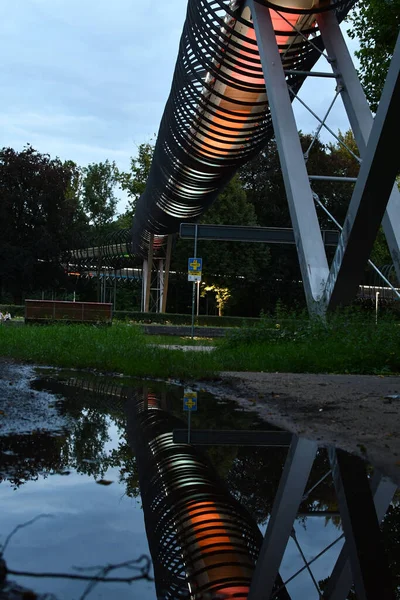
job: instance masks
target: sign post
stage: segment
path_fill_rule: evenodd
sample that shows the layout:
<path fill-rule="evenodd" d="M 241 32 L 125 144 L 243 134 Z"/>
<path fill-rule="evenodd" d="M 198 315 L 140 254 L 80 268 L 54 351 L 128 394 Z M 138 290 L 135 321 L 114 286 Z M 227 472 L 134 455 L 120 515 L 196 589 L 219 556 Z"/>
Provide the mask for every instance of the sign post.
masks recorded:
<path fill-rule="evenodd" d="M 188 281 L 193 282 L 192 297 L 192 311 L 191 334 L 191 338 L 194 339 L 194 328 L 195 306 L 195 295 L 196 283 L 200 284 L 202 272 L 202 259 L 197 257 L 197 247 L 198 229 L 198 225 L 196 222 L 195 227 L 194 250 L 194 258 L 188 258 Z"/>
<path fill-rule="evenodd" d="M 184 391 L 183 407 L 183 411 L 188 412 L 188 439 L 187 443 L 190 444 L 191 417 L 191 411 L 197 411 L 197 392 L 188 389 Z"/>

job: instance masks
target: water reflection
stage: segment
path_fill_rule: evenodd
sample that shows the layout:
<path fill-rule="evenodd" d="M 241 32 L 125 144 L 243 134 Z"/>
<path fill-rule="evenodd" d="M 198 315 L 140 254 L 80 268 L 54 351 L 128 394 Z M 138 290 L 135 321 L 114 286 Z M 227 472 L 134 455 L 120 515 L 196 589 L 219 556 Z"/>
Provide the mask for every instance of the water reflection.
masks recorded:
<path fill-rule="evenodd" d="M 59 382 L 55 380 L 59 411 L 70 416 L 69 429 L 56 436 L 51 433 L 38 431 L 0 437 L 0 500 L 2 508 L 0 515 L 0 543 L 4 543 L 6 535 L 18 525 L 40 514 L 50 514 L 51 518 L 41 519 L 27 528 L 17 532 L 6 550 L 5 557 L 9 568 L 35 572 L 77 573 L 73 566 L 86 567 L 119 563 L 149 553 L 140 503 L 137 499 L 138 485 L 134 457 L 125 439 L 125 424 L 123 412 L 114 406 L 103 406 L 99 411 L 94 404 L 100 399 L 95 394 L 71 395 L 65 399 Z M 58 598 L 80 598 L 88 583 L 67 580 L 22 578 L 13 578 L 22 585 L 43 593 L 53 592 Z M 115 584 L 101 584 L 89 597 L 105 597 L 131 598 L 133 593 L 128 585 Z M 154 599 L 154 584 L 139 580 L 135 584 L 135 591 L 142 599 Z M 34 387 L 38 390 L 52 387 L 49 381 L 36 381 Z M 112 574 L 122 577 L 132 577 L 132 570 L 120 569 Z M 106 487 L 95 483 L 102 479 L 112 483 Z"/>
<path fill-rule="evenodd" d="M 246 599 L 262 539 L 259 529 L 245 508 L 230 495 L 209 461 L 193 445 L 173 443 L 173 429 L 183 425 L 182 421 L 162 408 L 162 401 L 148 391 L 143 394 L 134 394 L 127 409 L 127 424 L 129 437 L 136 452 L 147 534 L 153 559 L 158 598 L 229 598 Z M 284 589 L 279 595 L 279 599 L 288 599 Z M 283 585 L 279 578 L 278 585 Z"/>
<path fill-rule="evenodd" d="M 5 557 L 11 566 L 40 571 L 70 571 L 72 565 L 97 565 L 124 561 L 148 550 L 139 497 L 139 480 L 150 548 L 153 557 L 157 593 L 149 583 L 137 582 L 132 589 L 140 598 L 216 598 L 235 589 L 237 598 L 246 598 L 252 573 L 279 487 L 288 453 L 285 447 L 205 446 L 205 454 L 198 448 L 172 442 L 172 431 L 186 426 L 181 420 L 183 391 L 180 386 L 140 382 L 119 378 L 110 379 L 61 372 L 39 378 L 32 385 L 36 391 L 45 390 L 58 398 L 57 407 L 60 414 L 68 417 L 69 428 L 57 435 L 39 431 L 0 437 L 0 499 L 3 509 L 0 518 L 1 535 L 5 535 L 18 523 L 45 511 L 54 515 L 47 523 L 36 523 L 31 531 L 21 532 Z M 304 565 L 300 551 L 309 560 L 342 534 L 342 522 L 327 449 L 318 449 L 302 497 L 280 570 L 279 587 Z M 199 391 L 199 412 L 192 415 L 192 428 L 197 429 L 234 429 L 253 430 L 265 428 L 251 412 L 235 411 L 232 403 L 218 401 L 209 394 Z M 311 576 L 322 591 L 329 585 L 328 578 L 342 546 L 343 539 L 312 565 L 311 574 L 306 569 L 290 583 L 281 592 L 281 597 L 314 599 L 320 597 Z M 383 537 L 393 579 L 394 597 L 400 598 L 400 501 L 396 495 L 382 524 Z M 67 582 L 20 580 L 39 591 L 51 591 L 63 598 L 78 598 L 84 586 Z M 132 597 L 132 591 L 127 587 L 104 584 L 101 592 L 92 591 L 91 597 Z M 113 481 L 106 487 L 94 484 L 99 480 Z M 357 597 L 351 592 L 342 599 Z M 368 474 L 373 476 L 373 468 L 368 466 Z"/>

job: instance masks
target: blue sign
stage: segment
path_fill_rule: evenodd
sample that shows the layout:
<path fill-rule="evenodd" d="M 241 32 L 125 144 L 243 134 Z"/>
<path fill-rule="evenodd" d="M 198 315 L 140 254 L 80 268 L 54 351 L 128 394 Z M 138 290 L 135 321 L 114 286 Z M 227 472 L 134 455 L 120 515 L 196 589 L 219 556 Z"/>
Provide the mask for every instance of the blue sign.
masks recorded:
<path fill-rule="evenodd" d="M 190 412 L 197 411 L 197 392 L 191 391 L 185 391 L 184 393 L 183 406 L 183 410 L 186 411 Z"/>
<path fill-rule="evenodd" d="M 202 271 L 202 258 L 189 258 L 188 261 L 188 277 L 189 281 L 201 281 Z"/>

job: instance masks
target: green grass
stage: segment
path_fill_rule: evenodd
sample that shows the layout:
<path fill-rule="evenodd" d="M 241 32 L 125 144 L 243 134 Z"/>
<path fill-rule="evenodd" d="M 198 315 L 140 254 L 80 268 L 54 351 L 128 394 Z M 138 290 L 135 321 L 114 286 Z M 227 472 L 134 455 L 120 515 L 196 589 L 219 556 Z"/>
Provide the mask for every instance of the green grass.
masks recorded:
<path fill-rule="evenodd" d="M 189 378 L 198 369 L 207 376 L 214 376 L 216 361 L 210 357 L 210 353 L 200 352 L 183 353 L 155 347 L 149 343 L 139 327 L 126 325 L 118 325 L 111 327 L 98 327 L 83 325 L 61 325 L 33 326 L 19 327 L 0 327 L 0 356 L 12 358 L 19 360 L 68 368 L 92 368 L 103 371 L 123 373 L 130 376 L 169 377 Z"/>
<path fill-rule="evenodd" d="M 373 374 L 400 373 L 400 323 L 390 318 L 381 319 L 376 326 L 373 315 L 347 311 L 329 317 L 327 322 L 304 320 L 283 328 L 278 321 L 272 330 L 269 322 L 249 329 L 244 328 L 231 334 L 225 339 L 222 347 L 224 368 L 232 371 L 240 361 L 242 370 L 248 370 L 272 372 L 315 372 Z"/>
<path fill-rule="evenodd" d="M 382 319 L 376 326 L 373 316 L 346 313 L 329 318 L 328 323 L 304 321 L 284 327 L 277 323 L 275 328 L 271 330 L 270 323 L 237 330 L 218 342 L 216 349 L 211 352 L 170 350 L 156 346 L 162 344 L 192 343 L 191 338 L 178 338 L 167 336 L 146 336 L 139 326 L 117 324 L 110 328 L 79 325 L 69 326 L 65 325 L 0 327 L 0 356 L 13 358 L 18 360 L 69 368 L 92 368 L 103 371 L 123 373 L 131 376 L 190 379 L 213 378 L 220 370 L 279 372 L 394 374 L 400 373 L 400 323 L 389 319 Z M 196 343 L 203 345 L 204 339 L 197 339 Z"/>

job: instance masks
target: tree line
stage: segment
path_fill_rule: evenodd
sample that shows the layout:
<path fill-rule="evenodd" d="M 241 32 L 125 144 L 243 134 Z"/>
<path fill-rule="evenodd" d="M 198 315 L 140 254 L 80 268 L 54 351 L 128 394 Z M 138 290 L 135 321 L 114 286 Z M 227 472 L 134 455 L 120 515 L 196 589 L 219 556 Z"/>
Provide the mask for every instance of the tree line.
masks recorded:
<path fill-rule="evenodd" d="M 3 234 L 0 240 L 0 283 L 3 302 L 9 295 L 15 303 L 21 303 L 25 295 L 41 289 L 63 289 L 68 287 L 68 277 L 62 265 L 71 249 L 99 245 L 111 231 L 131 227 L 137 200 L 144 189 L 150 167 L 154 145 L 148 142 L 140 145 L 129 172 L 120 172 L 114 163 L 107 160 L 81 168 L 71 161 L 62 161 L 40 153 L 29 145 L 19 152 L 7 147 L 0 151 L 0 184 L 2 191 L 0 214 Z M 232 314 L 254 315 L 273 309 L 279 299 L 285 304 L 304 306 L 301 278 L 295 246 L 199 241 L 198 255 L 204 257 L 204 280 L 201 291 L 212 313 L 216 306 Z M 203 223 L 276 227 L 292 227 L 289 214 L 275 140 L 271 140 L 259 155 L 241 168 L 201 219 Z M 309 173 L 349 177 L 357 176 L 359 163 L 346 149 L 343 144 L 357 152 L 353 136 L 348 132 L 340 135 L 337 144 L 325 144 L 308 134 L 300 134 L 304 153 L 312 145 L 307 164 Z M 190 307 L 191 291 L 186 278 L 187 258 L 193 254 L 193 241 L 176 239 L 171 268 L 176 275 L 172 278 L 168 310 L 172 312 L 186 312 Z M 339 222 L 343 222 L 352 192 L 352 184 L 327 181 L 315 181 L 312 186 L 320 201 Z M 374 259 L 380 264 L 391 261 L 383 236 L 374 248 Z M 128 203 L 124 212 L 117 215 L 117 185 L 128 193 Z M 336 229 L 335 225 L 321 208 L 317 207 L 321 229 Z"/>

